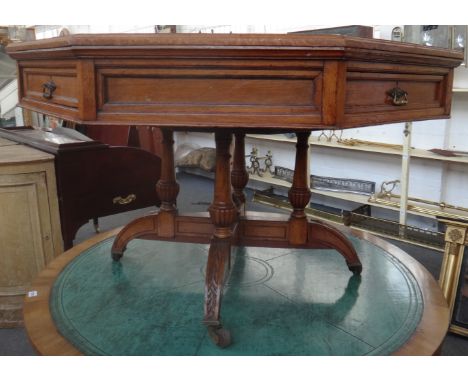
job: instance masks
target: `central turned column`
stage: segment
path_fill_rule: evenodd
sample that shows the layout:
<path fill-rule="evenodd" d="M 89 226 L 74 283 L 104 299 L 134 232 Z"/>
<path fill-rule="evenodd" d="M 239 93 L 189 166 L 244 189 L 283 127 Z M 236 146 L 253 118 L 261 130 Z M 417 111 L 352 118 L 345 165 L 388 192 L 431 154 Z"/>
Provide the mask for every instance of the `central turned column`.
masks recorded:
<path fill-rule="evenodd" d="M 230 256 L 231 248 L 232 228 L 238 217 L 238 210 L 233 202 L 231 194 L 230 159 L 230 155 L 229 150 L 232 139 L 232 134 L 228 132 L 220 131 L 215 133 L 216 149 L 216 164 L 214 197 L 213 202 L 208 210 L 214 227 L 213 236 L 211 240 L 206 270 L 205 289 L 204 322 L 208 327 L 208 331 L 213 340 L 217 345 L 222 347 L 227 346 L 230 342 L 230 334 L 226 329 L 222 328 L 220 320 L 221 300 L 225 279 L 226 272 L 230 266 Z"/>
<path fill-rule="evenodd" d="M 175 217 L 177 213 L 176 202 L 177 196 L 179 192 L 179 186 L 175 179 L 174 151 L 173 147 L 174 143 L 173 135 L 173 131 L 168 129 L 161 129 L 162 133 L 162 157 L 161 176 L 156 186 L 156 190 L 161 201 L 160 211 L 158 216 L 159 222 L 159 235 L 162 237 L 174 237 L 175 233 Z"/>
<path fill-rule="evenodd" d="M 309 203 L 311 194 L 310 187 L 308 156 L 308 150 L 309 146 L 308 141 L 311 132 L 304 132 L 296 133 L 297 138 L 296 151 L 295 166 L 293 182 L 288 194 L 290 202 L 293 208 L 289 222 L 289 243 L 295 245 L 305 244 L 307 240 L 308 224 L 307 217 L 304 210 Z"/>
<path fill-rule="evenodd" d="M 231 227 L 236 220 L 237 216 L 237 209 L 232 199 L 231 192 L 231 179 L 230 160 L 231 156 L 229 150 L 232 139 L 232 134 L 225 132 L 215 132 L 216 150 L 216 163 L 215 182 L 214 197 L 213 202 L 208 209 L 212 221 L 215 227 L 214 236 L 218 238 L 231 238 Z"/>

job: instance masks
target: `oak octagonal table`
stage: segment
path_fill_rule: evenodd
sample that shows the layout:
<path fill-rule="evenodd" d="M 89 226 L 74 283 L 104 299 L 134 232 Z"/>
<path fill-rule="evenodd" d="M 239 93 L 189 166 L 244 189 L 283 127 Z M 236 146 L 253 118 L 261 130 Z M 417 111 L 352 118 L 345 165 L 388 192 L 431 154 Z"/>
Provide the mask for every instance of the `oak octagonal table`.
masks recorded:
<path fill-rule="evenodd" d="M 129 241 L 138 238 L 184 242 L 210 243 L 205 284 L 204 320 L 215 343 L 223 347 L 230 343 L 230 333 L 222 327 L 220 317 L 222 289 L 230 265 L 231 245 L 251 246 L 336 249 L 344 258 L 349 269 L 357 275 L 363 270 L 358 255 L 348 238 L 335 228 L 317 220 L 309 220 L 303 211 L 310 199 L 308 159 L 308 139 L 312 130 L 356 127 L 388 123 L 450 117 L 453 69 L 462 62 L 462 53 L 389 41 L 338 36 L 290 35 L 112 34 L 107 35 L 76 35 L 9 45 L 8 52 L 18 63 L 20 106 L 84 125 L 152 125 L 162 129 L 163 143 L 161 178 L 156 187 L 161 203 L 158 213 L 134 220 L 118 233 L 112 248 L 114 262 L 121 258 Z M 295 171 L 289 197 L 293 210 L 289 218 L 282 220 L 268 215 L 252 216 L 244 212 L 245 197 L 243 190 L 248 180 L 245 164 L 244 137 L 246 133 L 272 134 L 294 132 L 297 137 Z M 175 179 L 173 141 L 173 131 L 215 132 L 216 160 L 214 199 L 205 216 L 190 216 L 177 213 L 176 203 L 179 187 Z M 235 142 L 232 169 L 230 150 L 233 135 Z"/>

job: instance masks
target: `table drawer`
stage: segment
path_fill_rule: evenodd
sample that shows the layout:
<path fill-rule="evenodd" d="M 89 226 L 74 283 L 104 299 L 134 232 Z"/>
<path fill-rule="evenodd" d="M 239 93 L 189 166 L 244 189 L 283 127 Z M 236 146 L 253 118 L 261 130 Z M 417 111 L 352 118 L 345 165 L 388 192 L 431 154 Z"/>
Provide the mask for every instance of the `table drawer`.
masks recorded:
<path fill-rule="evenodd" d="M 77 114 L 80 102 L 79 95 L 79 87 L 76 66 L 69 66 L 65 67 L 20 67 L 21 79 L 22 103 L 27 103 L 34 107 L 48 110 L 53 114 L 59 110 L 62 112 L 68 112 L 69 115 Z"/>
<path fill-rule="evenodd" d="M 260 68 L 232 69 L 221 66 L 206 67 L 199 64 L 189 68 L 137 67 L 98 67 L 96 71 L 97 93 L 97 109 L 102 120 L 110 120 L 118 113 L 119 119 L 128 115 L 129 120 L 137 114 L 140 121 L 146 119 L 156 125 L 174 124 L 179 125 L 211 125 L 215 126 L 232 125 L 277 125 L 282 126 L 319 124 L 321 120 L 322 65 L 321 61 L 313 67 L 307 63 L 298 68 Z"/>
<path fill-rule="evenodd" d="M 344 125 L 364 125 L 397 122 L 423 119 L 448 117 L 450 110 L 451 78 L 446 71 L 415 67 L 405 68 L 384 68 L 378 67 L 374 68 L 367 66 L 364 71 L 357 67 L 351 67 L 346 74 L 346 87 L 344 101 Z"/>
<path fill-rule="evenodd" d="M 402 73 L 349 71 L 346 76 L 346 88 L 344 100 L 344 110 L 343 127 L 362 126 L 371 124 L 388 123 L 435 118 L 448 118 L 450 113 L 450 88 L 452 84 L 451 76 L 446 73 L 423 74 L 419 73 Z"/>

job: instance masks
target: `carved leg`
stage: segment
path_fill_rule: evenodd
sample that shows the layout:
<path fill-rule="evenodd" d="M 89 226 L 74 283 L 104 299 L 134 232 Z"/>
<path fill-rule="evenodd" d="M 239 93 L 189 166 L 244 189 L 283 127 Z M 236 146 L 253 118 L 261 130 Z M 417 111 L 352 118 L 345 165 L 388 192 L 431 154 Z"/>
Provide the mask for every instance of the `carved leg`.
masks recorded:
<path fill-rule="evenodd" d="M 297 137 L 295 167 L 293 182 L 288 194 L 290 202 L 293 208 L 289 222 L 289 243 L 295 245 L 299 245 L 307 243 L 307 224 L 308 226 L 307 218 L 304 209 L 309 203 L 311 193 L 309 185 L 310 185 L 308 162 L 308 140 L 310 135 L 310 131 L 306 132 L 296 133 Z"/>
<path fill-rule="evenodd" d="M 231 247 L 231 243 L 230 238 L 222 238 L 213 237 L 210 246 L 206 273 L 205 292 L 204 324 L 207 326 L 208 332 L 214 343 L 221 347 L 225 347 L 229 345 L 231 340 L 229 331 L 222 327 L 220 320 L 220 313 L 223 288 L 229 262 Z"/>
<path fill-rule="evenodd" d="M 226 272 L 230 265 L 230 256 L 232 233 L 232 226 L 236 222 L 238 215 L 238 211 L 232 200 L 231 194 L 230 177 L 230 159 L 229 148 L 232 137 L 230 133 L 222 132 L 215 132 L 216 148 L 216 165 L 214 199 L 209 209 L 210 216 L 215 228 L 211 242 L 208 258 L 206 273 L 205 288 L 204 321 L 205 325 L 207 325 L 209 334 L 217 345 L 223 347 L 228 346 L 230 342 L 230 335 L 228 331 L 221 326 L 220 319 L 221 301 Z"/>
<path fill-rule="evenodd" d="M 245 207 L 246 199 L 244 191 L 243 191 L 248 182 L 249 178 L 248 173 L 246 169 L 245 156 L 245 146 L 244 142 L 245 134 L 243 133 L 235 133 L 235 147 L 234 152 L 233 167 L 231 175 L 231 182 L 234 190 L 233 194 L 233 198 L 234 202 L 241 213 L 245 213 Z"/>
<path fill-rule="evenodd" d="M 163 141 L 162 139 L 161 177 L 156 186 L 156 190 L 161 201 L 160 210 L 157 215 L 151 215 L 141 218 L 136 219 L 125 226 L 118 234 L 113 244 L 111 251 L 113 260 L 117 261 L 122 257 L 128 242 L 133 239 L 144 235 L 153 233 L 162 238 L 172 238 L 175 234 L 175 218 L 177 214 L 176 203 L 176 199 L 179 192 L 179 186 L 175 177 L 173 142 L 173 132 L 168 129 L 162 129 Z"/>

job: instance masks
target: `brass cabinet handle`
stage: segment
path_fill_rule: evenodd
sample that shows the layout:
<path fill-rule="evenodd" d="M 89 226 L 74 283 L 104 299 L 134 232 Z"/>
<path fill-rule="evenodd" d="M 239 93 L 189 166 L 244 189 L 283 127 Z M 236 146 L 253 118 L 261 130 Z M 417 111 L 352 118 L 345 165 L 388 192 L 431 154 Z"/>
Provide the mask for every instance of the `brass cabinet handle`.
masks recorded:
<path fill-rule="evenodd" d="M 128 196 L 124 198 L 120 196 L 113 198 L 113 204 L 117 204 L 124 205 L 128 204 L 136 200 L 136 195 L 134 194 L 129 194 Z"/>
<path fill-rule="evenodd" d="M 402 89 L 398 87 L 395 87 L 387 91 L 387 95 L 391 97 L 392 104 L 396 106 L 400 106 L 408 104 L 408 92 L 407 92 Z"/>
<path fill-rule="evenodd" d="M 56 89 L 57 88 L 55 83 L 51 80 L 49 81 L 48 81 L 42 85 L 43 91 L 43 97 L 46 99 L 50 99 L 53 97 L 53 93 Z"/>

